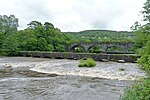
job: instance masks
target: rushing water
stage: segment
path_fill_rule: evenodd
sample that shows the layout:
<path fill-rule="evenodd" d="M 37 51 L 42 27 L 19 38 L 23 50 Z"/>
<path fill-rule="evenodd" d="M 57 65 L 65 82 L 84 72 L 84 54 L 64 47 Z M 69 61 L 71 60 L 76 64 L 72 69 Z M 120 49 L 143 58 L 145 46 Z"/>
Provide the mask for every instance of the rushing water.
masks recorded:
<path fill-rule="evenodd" d="M 123 90 L 127 87 L 131 85 L 133 82 L 132 80 L 136 79 L 139 77 L 144 77 L 145 75 L 146 74 L 137 68 L 137 64 L 127 63 L 105 62 L 97 62 L 97 63 L 96 67 L 90 68 L 80 68 L 78 67 L 79 61 L 75 60 L 64 60 L 66 59 L 59 60 L 39 58 L 15 57 L 1 57 L 0 60 L 0 100 L 118 100 L 121 95 L 123 94 Z M 118 70 L 120 69 L 120 68 L 125 70 L 123 71 Z"/>

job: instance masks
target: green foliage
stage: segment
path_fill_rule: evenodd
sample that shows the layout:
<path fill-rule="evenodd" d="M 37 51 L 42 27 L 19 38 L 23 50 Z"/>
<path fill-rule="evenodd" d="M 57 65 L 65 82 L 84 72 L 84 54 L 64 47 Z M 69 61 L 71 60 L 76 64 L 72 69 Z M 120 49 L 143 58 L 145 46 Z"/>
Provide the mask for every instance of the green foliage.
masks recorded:
<path fill-rule="evenodd" d="M 59 45 L 55 46 L 55 52 L 65 52 L 65 46 L 61 44 L 57 44 Z"/>
<path fill-rule="evenodd" d="M 4 34 L 0 32 L 0 47 L 1 49 L 4 39 Z"/>
<path fill-rule="evenodd" d="M 141 55 L 141 57 L 138 61 L 138 62 L 141 66 L 140 67 L 145 70 L 149 73 L 150 73 L 150 0 L 147 0 L 146 3 L 145 3 L 143 8 L 144 8 L 143 12 L 142 12 L 144 17 L 143 20 L 144 21 L 146 21 L 146 24 L 142 26 L 137 22 L 135 24 L 132 28 L 134 29 L 134 31 L 137 35 L 136 39 L 135 37 L 135 42 L 134 49 L 135 49 L 137 53 Z"/>
<path fill-rule="evenodd" d="M 142 55 L 141 58 L 138 60 L 138 62 L 141 66 L 140 66 L 143 70 L 147 71 L 150 74 L 150 40 L 146 44 L 145 48 L 143 48 L 143 50 L 141 51 L 141 54 Z M 149 38 L 150 39 L 150 38 Z"/>
<path fill-rule="evenodd" d="M 86 60 L 82 59 L 80 60 L 80 64 L 77 66 L 82 67 L 92 67 L 96 66 L 96 61 L 91 58 L 87 58 L 89 59 L 84 59 Z"/>
<path fill-rule="evenodd" d="M 140 65 L 141 63 L 141 68 L 145 70 L 149 73 L 150 73 L 150 0 L 147 0 L 146 3 L 145 3 L 143 8 L 144 8 L 143 12 L 142 12 L 144 17 L 144 21 L 146 21 L 146 24 L 142 26 L 137 27 L 137 30 L 135 30 L 135 33 L 138 34 L 136 42 L 136 45 L 138 49 L 139 50 L 137 50 L 139 54 L 140 52 L 141 57 L 138 61 Z M 138 43 L 138 47 L 137 45 Z"/>
<path fill-rule="evenodd" d="M 89 52 L 92 53 L 101 53 L 102 52 L 102 48 L 98 47 L 100 46 L 95 46 L 91 48 L 90 48 Z"/>
<path fill-rule="evenodd" d="M 4 35 L 8 35 L 12 33 L 16 33 L 17 31 L 18 24 L 18 20 L 17 17 L 16 19 L 14 15 L 10 15 L 10 16 L 5 15 L 1 16 L 0 14 L 0 32 L 4 34 Z"/>
<path fill-rule="evenodd" d="M 116 47 L 111 47 L 106 50 L 108 51 L 123 51 L 122 48 Z"/>
<path fill-rule="evenodd" d="M 144 3 L 144 7 L 142 8 L 144 8 L 143 12 L 142 12 L 144 17 L 144 21 L 150 22 L 150 0 L 148 0 Z"/>
<path fill-rule="evenodd" d="M 121 97 L 121 100 L 150 100 L 150 78 L 146 78 L 148 79 L 145 79 L 133 85 L 132 88 L 129 88 L 125 90 L 125 94 Z"/>
<path fill-rule="evenodd" d="M 12 34 L 10 35 L 6 38 L 5 39 L 3 42 L 2 46 L 2 50 L 3 54 L 12 55 L 18 54 L 17 53 L 19 49 L 18 46 L 19 46 L 18 41 L 17 34 Z"/>
<path fill-rule="evenodd" d="M 85 51 L 85 50 L 82 46 L 78 46 L 77 48 L 76 46 L 73 52 L 77 52 L 84 53 Z"/>
<path fill-rule="evenodd" d="M 28 28 L 27 28 L 23 30 L 18 31 L 14 31 L 17 27 L 18 26 L 17 21 L 19 20 L 13 16 L 8 16 L 10 17 L 5 16 L 0 16 L 0 23 L 1 27 L 0 32 L 0 50 L 1 52 L 5 52 L 7 54 L 11 54 L 18 51 L 50 51 L 59 52 L 63 52 L 67 49 L 65 47 L 69 42 L 70 40 L 68 36 L 60 31 L 59 29 L 54 27 L 54 25 L 48 22 L 45 22 L 43 25 L 42 23 L 37 21 L 33 21 L 28 24 Z M 14 25 L 10 26 L 7 26 L 5 25 L 8 24 L 12 22 L 13 23 L 12 21 L 14 21 Z M 7 20 L 10 20 L 11 22 L 7 21 L 3 22 L 3 17 Z M 8 31 L 9 29 L 10 31 L 9 33 Z M 12 20 L 9 19 L 13 18 L 12 19 Z M 7 27 L 7 31 L 6 28 L 6 27 Z M 15 29 L 12 29 L 13 28 Z"/>
<path fill-rule="evenodd" d="M 86 31 L 76 32 L 68 32 L 64 33 L 67 34 L 69 38 L 76 40 L 75 42 L 73 41 L 69 41 L 73 43 L 82 42 L 86 43 L 95 42 L 133 42 L 133 38 L 137 37 L 135 36 L 137 35 L 132 32 L 121 31 L 117 31 L 101 30 L 84 30 Z M 78 42 L 77 40 L 78 38 Z"/>
<path fill-rule="evenodd" d="M 138 52 L 141 56 L 141 57 L 138 61 L 139 65 L 140 63 L 140 68 L 141 68 L 146 71 L 147 71 L 148 75 L 148 78 L 142 80 L 136 84 L 132 87 L 126 90 L 124 95 L 122 96 L 121 100 L 150 100 L 150 0 L 147 0 L 143 7 L 144 9 L 142 13 L 143 13 L 144 19 L 142 20 L 146 21 L 146 24 L 142 26 L 137 23 L 135 24 L 134 29 L 134 30 L 137 35 L 137 37 L 135 41 L 135 45 L 134 49 L 136 48 Z"/>

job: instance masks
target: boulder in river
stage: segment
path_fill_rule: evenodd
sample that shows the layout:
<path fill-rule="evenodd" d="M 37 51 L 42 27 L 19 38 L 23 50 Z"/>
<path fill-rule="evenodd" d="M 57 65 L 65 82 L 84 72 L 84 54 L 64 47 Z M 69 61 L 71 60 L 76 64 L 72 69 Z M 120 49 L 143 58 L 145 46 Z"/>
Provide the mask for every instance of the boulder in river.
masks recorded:
<path fill-rule="evenodd" d="M 102 59 L 102 62 L 108 62 L 110 60 L 104 59 Z"/>
<path fill-rule="evenodd" d="M 74 60 L 77 60 L 77 58 L 74 58 Z"/>
<path fill-rule="evenodd" d="M 116 62 L 121 63 L 125 63 L 127 61 L 123 60 L 119 60 Z"/>
<path fill-rule="evenodd" d="M 5 64 L 6 69 L 7 68 L 11 68 L 12 66 L 13 65 Z"/>

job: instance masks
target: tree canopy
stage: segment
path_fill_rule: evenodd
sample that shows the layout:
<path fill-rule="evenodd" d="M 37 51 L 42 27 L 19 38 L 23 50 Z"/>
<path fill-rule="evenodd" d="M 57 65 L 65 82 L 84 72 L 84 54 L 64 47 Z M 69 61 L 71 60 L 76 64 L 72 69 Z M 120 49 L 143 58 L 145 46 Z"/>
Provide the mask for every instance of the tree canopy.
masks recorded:
<path fill-rule="evenodd" d="M 13 15 L 8 16 L 6 15 L 0 15 L 0 32 L 4 34 L 5 35 L 9 34 L 10 33 L 18 31 L 17 30 L 18 25 L 19 27 L 18 23 L 18 19 Z"/>

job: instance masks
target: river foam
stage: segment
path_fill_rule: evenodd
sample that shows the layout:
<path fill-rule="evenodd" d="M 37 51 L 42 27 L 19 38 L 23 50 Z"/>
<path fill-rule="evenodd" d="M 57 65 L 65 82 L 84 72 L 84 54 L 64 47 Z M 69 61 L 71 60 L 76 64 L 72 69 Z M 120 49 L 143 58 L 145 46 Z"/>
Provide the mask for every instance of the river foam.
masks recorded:
<path fill-rule="evenodd" d="M 3 60 L 1 58 L 0 64 L 0 68 L 3 69 L 7 68 L 7 66 L 10 66 L 11 69 L 15 68 L 15 69 L 27 67 L 29 70 L 42 73 L 56 74 L 59 75 L 72 75 L 81 76 L 94 77 L 111 79 L 126 80 L 135 80 L 141 77 L 145 77 L 146 75 L 146 73 L 137 68 L 137 64 L 133 63 L 126 63 L 108 62 L 95 62 L 98 64 L 94 67 L 90 68 L 82 67 L 78 67 L 79 61 L 77 60 L 68 60 L 64 59 L 60 60 L 53 59 L 35 58 L 17 57 L 19 58 L 11 58 L 10 63 L 9 60 L 8 59 Z M 124 70 L 119 70 L 122 69 Z"/>
<path fill-rule="evenodd" d="M 110 79 L 127 80 L 133 80 L 137 79 L 141 77 L 144 77 L 146 74 L 142 71 L 137 68 L 137 64 L 129 63 L 125 63 L 107 62 L 97 62 L 97 63 L 96 67 L 89 68 L 83 67 L 78 67 L 79 61 L 66 60 L 60 61 L 59 60 L 56 62 L 43 62 L 38 64 L 37 63 L 35 67 L 30 69 L 30 70 L 42 73 L 47 73 L 61 75 L 75 75 L 91 77 L 105 78 Z M 124 71 L 119 70 L 121 69 L 124 69 Z"/>

